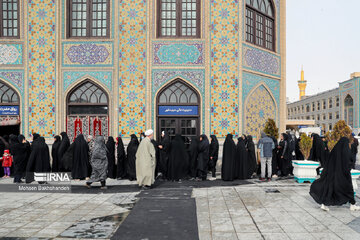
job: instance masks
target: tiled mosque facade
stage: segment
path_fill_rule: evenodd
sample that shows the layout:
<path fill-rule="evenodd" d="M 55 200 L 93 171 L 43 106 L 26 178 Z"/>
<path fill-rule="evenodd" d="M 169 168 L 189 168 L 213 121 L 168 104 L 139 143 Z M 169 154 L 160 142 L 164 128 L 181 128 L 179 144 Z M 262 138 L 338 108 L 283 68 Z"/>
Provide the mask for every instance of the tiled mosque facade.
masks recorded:
<path fill-rule="evenodd" d="M 69 0 L 28 0 L 19 2 L 19 36 L 15 38 L 0 37 L 0 81 L 10 86 L 19 96 L 19 112 L 20 132 L 28 137 L 35 131 L 50 140 L 55 135 L 67 130 L 72 137 L 81 132 L 87 134 L 121 135 L 126 139 L 133 133 L 138 134 L 148 128 L 153 128 L 157 134 L 161 125 L 161 111 L 158 105 L 161 101 L 161 95 L 165 88 L 175 81 L 181 82 L 197 95 L 197 104 L 190 103 L 193 108 L 196 104 L 197 133 L 214 134 L 223 139 L 229 132 L 234 135 L 247 134 L 258 136 L 267 118 L 275 119 L 281 130 L 285 129 L 286 108 L 285 83 L 286 56 L 285 51 L 285 19 L 286 0 L 259 0 L 257 4 L 272 4 L 274 16 L 274 46 L 271 51 L 246 40 L 246 6 L 256 0 L 197 0 L 197 10 L 200 15 L 198 29 L 199 33 L 194 37 L 162 37 L 158 35 L 159 27 L 158 21 L 160 0 L 108 0 L 107 29 L 108 33 L 103 37 L 69 37 L 69 16 L 71 10 Z M 68 102 L 69 96 L 76 88 L 89 80 L 103 90 L 108 99 L 106 116 L 69 114 Z M 12 116 L 1 115 L 0 123 L 9 120 Z M 166 0 L 171 3 L 181 0 Z M 181 118 L 188 115 L 172 116 Z M 97 1 L 86 0 L 92 4 Z"/>

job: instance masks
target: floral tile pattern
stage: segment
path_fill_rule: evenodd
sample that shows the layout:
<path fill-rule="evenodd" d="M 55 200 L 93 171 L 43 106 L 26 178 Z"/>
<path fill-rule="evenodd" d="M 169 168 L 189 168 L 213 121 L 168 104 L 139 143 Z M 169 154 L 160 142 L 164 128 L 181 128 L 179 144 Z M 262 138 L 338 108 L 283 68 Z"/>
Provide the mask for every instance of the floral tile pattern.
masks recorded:
<path fill-rule="evenodd" d="M 146 121 L 145 117 L 146 95 L 146 62 L 146 35 L 147 27 L 146 23 L 147 19 L 147 1 L 141 0 L 134 0 L 132 1 L 120 1 L 119 6 L 120 15 L 119 24 L 119 79 L 119 133 L 128 139 L 129 134 L 135 133 L 137 134 L 144 130 Z"/>
<path fill-rule="evenodd" d="M 112 86 L 112 72 L 110 71 L 95 71 L 97 72 L 91 71 L 67 71 L 63 73 L 63 87 L 65 92 L 69 86 L 76 81 L 81 79 L 85 76 L 89 76 L 94 78 L 98 80 L 108 87 L 108 88 L 111 92 Z"/>
<path fill-rule="evenodd" d="M 56 76 L 56 62 L 55 58 L 56 52 L 56 18 L 57 8 L 55 0 L 27 0 L 28 12 L 27 12 L 29 21 L 27 30 L 28 38 L 28 71 L 29 85 L 28 96 L 30 100 L 28 108 L 29 118 L 28 125 L 29 133 L 36 132 L 45 137 L 50 137 L 56 134 L 55 124 L 56 114 L 55 116 L 56 102 L 55 98 L 56 94 L 55 84 Z M 39 45 L 39 41 L 44 43 Z"/>
<path fill-rule="evenodd" d="M 15 65 L 22 64 L 22 57 L 23 53 L 22 44 L 0 44 L 0 65 L 11 64 L 11 65 Z"/>

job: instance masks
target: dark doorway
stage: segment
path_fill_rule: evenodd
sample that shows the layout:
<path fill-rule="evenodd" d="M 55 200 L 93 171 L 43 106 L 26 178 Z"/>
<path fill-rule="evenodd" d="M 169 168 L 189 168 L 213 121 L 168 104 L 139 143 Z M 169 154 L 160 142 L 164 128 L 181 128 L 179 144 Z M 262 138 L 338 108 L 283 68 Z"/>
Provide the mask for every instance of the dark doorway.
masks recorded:
<path fill-rule="evenodd" d="M 157 99 L 157 137 L 160 138 L 162 131 L 167 131 L 169 134 L 171 139 L 177 134 L 181 134 L 184 140 L 185 144 L 189 144 L 192 137 L 200 135 L 200 98 L 197 92 L 189 85 L 183 81 L 177 79 L 163 88 L 163 90 L 159 92 Z"/>
<path fill-rule="evenodd" d="M 0 126 L 0 136 L 9 135 L 11 134 L 18 135 L 20 134 L 20 125 L 12 125 L 8 126 Z"/>

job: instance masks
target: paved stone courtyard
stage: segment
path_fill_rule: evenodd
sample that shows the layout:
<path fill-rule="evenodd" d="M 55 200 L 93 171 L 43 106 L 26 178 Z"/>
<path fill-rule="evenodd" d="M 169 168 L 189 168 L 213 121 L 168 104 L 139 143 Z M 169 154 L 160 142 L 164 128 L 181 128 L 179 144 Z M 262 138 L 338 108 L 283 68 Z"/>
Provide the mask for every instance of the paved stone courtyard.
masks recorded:
<path fill-rule="evenodd" d="M 291 179 L 268 182 L 261 182 L 257 180 L 251 180 L 245 184 L 237 186 L 221 187 L 193 188 L 192 195 L 196 202 L 197 219 L 199 236 L 194 236 L 193 240 L 260 239 L 302 239 L 306 240 L 317 239 L 360 239 L 360 212 L 350 212 L 349 206 L 331 207 L 329 212 L 322 211 L 309 195 L 309 184 L 297 184 Z M 96 238 L 109 239 L 129 213 L 132 207 L 137 200 L 138 191 L 123 193 L 111 193 L 101 192 L 93 194 L 85 193 L 78 194 L 40 193 L 2 193 L 0 199 L 0 236 L 4 239 L 25 239 L 31 237 L 31 239 L 64 239 L 75 238 L 92 239 Z M 134 183 L 110 180 L 109 185 L 134 184 Z M 186 189 L 180 184 L 176 183 L 177 189 Z M 82 182 L 74 182 L 73 185 L 82 185 Z M 0 184 L 10 180 L 1 179 Z"/>

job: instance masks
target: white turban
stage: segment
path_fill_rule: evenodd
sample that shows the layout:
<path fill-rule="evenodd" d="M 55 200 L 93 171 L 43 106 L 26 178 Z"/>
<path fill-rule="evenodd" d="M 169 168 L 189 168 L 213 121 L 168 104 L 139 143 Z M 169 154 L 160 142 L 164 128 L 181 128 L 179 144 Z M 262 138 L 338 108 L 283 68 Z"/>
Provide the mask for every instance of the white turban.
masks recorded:
<path fill-rule="evenodd" d="M 153 134 L 153 130 L 151 129 L 147 129 L 149 130 L 145 131 L 145 136 L 149 136 Z"/>

